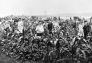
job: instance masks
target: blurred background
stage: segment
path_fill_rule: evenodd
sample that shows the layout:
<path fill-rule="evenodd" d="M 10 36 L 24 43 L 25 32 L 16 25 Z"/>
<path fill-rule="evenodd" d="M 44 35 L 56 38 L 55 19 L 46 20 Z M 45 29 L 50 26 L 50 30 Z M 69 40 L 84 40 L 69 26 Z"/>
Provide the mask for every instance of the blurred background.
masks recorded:
<path fill-rule="evenodd" d="M 92 14 L 92 9 L 91 5 L 92 7 L 91 1 L 92 3 L 92 0 L 0 0 L 0 16 L 3 17 L 1 16 L 16 15 L 30 15 L 28 16 L 35 15 L 54 15 L 58 16 L 56 15 L 63 16 L 76 16 L 74 15 L 81 16 L 91 16 Z"/>

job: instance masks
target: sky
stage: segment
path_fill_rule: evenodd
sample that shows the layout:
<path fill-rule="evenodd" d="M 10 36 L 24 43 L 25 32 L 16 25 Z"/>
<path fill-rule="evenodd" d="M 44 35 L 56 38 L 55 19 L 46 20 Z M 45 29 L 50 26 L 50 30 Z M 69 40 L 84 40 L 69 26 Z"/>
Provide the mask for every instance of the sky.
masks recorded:
<path fill-rule="evenodd" d="M 92 0 L 0 0 L 0 16 L 15 15 L 30 15 L 28 16 L 35 15 L 61 15 L 65 16 L 72 15 L 80 15 L 78 16 L 82 15 L 86 15 L 87 16 L 92 15 L 92 6 L 91 8 L 92 4 Z"/>

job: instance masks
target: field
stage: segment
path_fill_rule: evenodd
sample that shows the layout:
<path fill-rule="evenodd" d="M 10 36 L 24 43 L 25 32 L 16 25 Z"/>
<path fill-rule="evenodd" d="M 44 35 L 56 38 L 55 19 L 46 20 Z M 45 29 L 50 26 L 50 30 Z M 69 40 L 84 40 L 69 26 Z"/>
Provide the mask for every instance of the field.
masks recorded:
<path fill-rule="evenodd" d="M 92 63 L 92 31 L 91 16 L 88 21 L 87 19 L 74 16 L 73 18 L 62 19 L 62 17 L 49 17 L 33 16 L 27 17 L 29 16 L 6 16 L 8 17 L 4 17 L 0 18 L 0 63 Z"/>

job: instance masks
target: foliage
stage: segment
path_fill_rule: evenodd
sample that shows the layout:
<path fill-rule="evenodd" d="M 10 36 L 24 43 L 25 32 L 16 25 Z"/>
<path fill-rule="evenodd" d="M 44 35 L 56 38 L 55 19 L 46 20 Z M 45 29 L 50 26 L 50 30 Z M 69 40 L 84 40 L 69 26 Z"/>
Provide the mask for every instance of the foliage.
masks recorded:
<path fill-rule="evenodd" d="M 64 63 L 62 62 L 68 63 L 72 60 L 73 63 L 76 63 L 80 61 L 81 63 L 90 61 L 90 60 L 92 57 L 92 45 L 91 40 L 92 42 L 92 37 L 88 37 L 86 40 L 84 37 L 81 37 L 77 36 L 78 30 L 76 28 L 77 26 L 75 22 L 71 22 L 71 20 L 68 20 L 64 22 L 60 21 L 59 23 L 60 27 L 59 31 L 54 32 L 50 33 L 49 32 L 48 27 L 45 27 L 45 31 L 41 36 L 41 38 L 38 38 L 34 35 L 38 34 L 36 33 L 34 25 L 36 26 L 35 23 L 30 25 L 29 23 L 31 22 L 32 24 L 32 20 L 37 22 L 39 17 L 33 16 L 29 19 L 28 18 L 24 19 L 26 18 L 22 19 L 24 18 L 13 17 L 13 21 L 14 19 L 15 21 L 16 22 L 11 22 L 10 26 L 11 24 L 11 31 L 9 27 L 8 27 L 3 30 L 5 32 L 1 32 L 0 43 L 1 48 L 2 46 L 2 54 L 4 54 L 10 58 L 12 58 L 16 61 L 21 63 L 25 63 L 27 61 L 31 63 L 56 63 L 60 62 Z M 18 22 L 20 20 L 24 21 L 22 22 L 27 22 L 27 20 L 29 20 L 27 25 L 25 24 L 24 28 L 26 28 L 22 30 L 22 33 L 18 33 L 17 25 L 17 21 Z M 52 20 L 54 19 L 56 22 L 57 18 L 55 16 Z M 44 23 L 48 23 L 46 21 L 42 20 Z M 52 43 L 56 41 L 57 41 L 56 43 Z M 5 19 L 6 21 L 8 20 L 6 19 Z M 15 23 L 16 23 L 15 25 L 14 23 Z"/>

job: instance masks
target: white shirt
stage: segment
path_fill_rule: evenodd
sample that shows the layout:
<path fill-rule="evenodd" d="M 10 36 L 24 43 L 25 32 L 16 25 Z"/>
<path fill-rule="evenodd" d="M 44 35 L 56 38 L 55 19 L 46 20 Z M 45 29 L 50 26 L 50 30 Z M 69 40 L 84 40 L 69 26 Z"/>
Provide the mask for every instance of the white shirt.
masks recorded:
<path fill-rule="evenodd" d="M 44 26 L 42 25 L 38 25 L 36 28 L 37 33 L 41 33 L 44 32 Z"/>
<path fill-rule="evenodd" d="M 59 23 L 57 22 L 53 22 L 54 27 L 54 31 L 57 32 L 60 28 Z"/>
<path fill-rule="evenodd" d="M 83 24 L 79 24 L 78 29 L 79 27 L 78 35 L 80 36 L 84 36 L 83 27 L 84 25 Z"/>
<path fill-rule="evenodd" d="M 18 29 L 22 34 L 23 26 L 23 21 L 19 21 L 18 24 Z"/>

